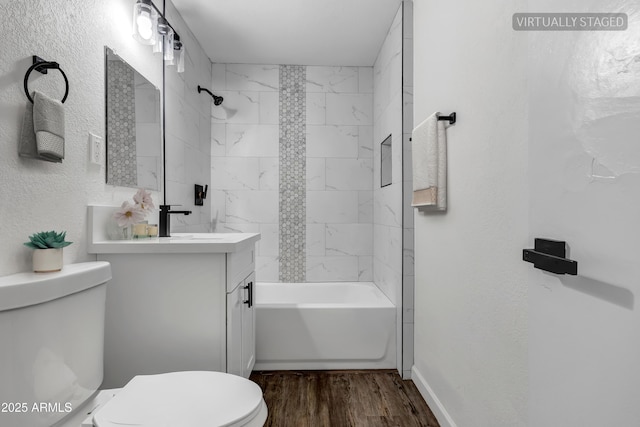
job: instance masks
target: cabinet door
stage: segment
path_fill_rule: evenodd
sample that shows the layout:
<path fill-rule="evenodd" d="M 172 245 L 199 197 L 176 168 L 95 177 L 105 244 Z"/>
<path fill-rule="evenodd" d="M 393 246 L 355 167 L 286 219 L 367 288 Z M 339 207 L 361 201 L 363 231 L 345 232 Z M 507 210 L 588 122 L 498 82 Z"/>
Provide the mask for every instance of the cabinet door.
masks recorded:
<path fill-rule="evenodd" d="M 237 375 L 243 375 L 242 350 L 242 342 L 240 338 L 243 332 L 243 325 L 242 327 L 244 301 L 243 297 L 244 291 L 243 286 L 244 282 L 240 282 L 231 292 L 227 294 L 227 372 Z"/>
<path fill-rule="evenodd" d="M 255 283 L 255 273 L 253 273 L 244 280 L 243 292 L 244 296 L 242 307 L 242 376 L 248 378 L 252 371 L 255 363 L 255 292 L 256 288 Z"/>

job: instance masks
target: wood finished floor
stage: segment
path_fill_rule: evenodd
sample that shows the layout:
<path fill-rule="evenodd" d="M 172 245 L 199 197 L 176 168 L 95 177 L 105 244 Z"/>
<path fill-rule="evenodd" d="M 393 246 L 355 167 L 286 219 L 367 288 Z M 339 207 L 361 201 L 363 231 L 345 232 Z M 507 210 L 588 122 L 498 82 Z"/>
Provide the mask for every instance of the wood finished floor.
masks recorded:
<path fill-rule="evenodd" d="M 369 427 L 388 426 L 409 427 L 414 426 L 439 427 L 439 424 L 412 381 L 403 381 L 396 371 L 388 370 L 366 370 L 364 371 L 254 371 L 250 378 L 262 388 L 269 413 L 265 426 L 282 427 Z"/>

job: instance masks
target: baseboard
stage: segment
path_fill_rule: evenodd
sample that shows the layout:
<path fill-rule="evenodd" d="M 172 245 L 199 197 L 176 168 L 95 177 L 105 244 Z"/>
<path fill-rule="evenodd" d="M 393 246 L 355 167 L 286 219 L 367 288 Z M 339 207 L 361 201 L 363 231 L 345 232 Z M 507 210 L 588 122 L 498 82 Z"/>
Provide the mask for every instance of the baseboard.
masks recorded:
<path fill-rule="evenodd" d="M 412 368 L 412 374 L 411 378 L 438 421 L 441 427 L 457 427 L 455 423 L 433 391 L 415 365 Z"/>

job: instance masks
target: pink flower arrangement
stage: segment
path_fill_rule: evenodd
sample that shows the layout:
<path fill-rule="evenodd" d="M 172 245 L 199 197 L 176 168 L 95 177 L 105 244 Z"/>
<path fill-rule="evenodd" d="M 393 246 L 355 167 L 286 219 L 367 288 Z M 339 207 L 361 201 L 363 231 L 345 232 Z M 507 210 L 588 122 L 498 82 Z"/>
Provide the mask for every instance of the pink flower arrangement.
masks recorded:
<path fill-rule="evenodd" d="M 155 209 L 155 207 L 150 193 L 143 189 L 139 189 L 132 199 L 136 204 L 131 204 L 126 200 L 121 206 L 113 215 L 113 217 L 116 221 L 119 227 L 129 226 L 140 222 L 151 212 Z"/>
<path fill-rule="evenodd" d="M 133 199 L 137 206 L 138 206 L 146 213 L 150 213 L 155 207 L 150 193 L 144 189 L 139 189 L 135 195 L 134 195 Z"/>

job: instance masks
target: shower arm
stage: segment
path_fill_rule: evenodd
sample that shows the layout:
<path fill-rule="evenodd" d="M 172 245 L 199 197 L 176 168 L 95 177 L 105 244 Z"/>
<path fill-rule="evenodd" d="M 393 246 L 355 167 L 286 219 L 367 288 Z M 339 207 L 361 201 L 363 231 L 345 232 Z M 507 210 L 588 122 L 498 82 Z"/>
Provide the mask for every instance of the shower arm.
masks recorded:
<path fill-rule="evenodd" d="M 223 97 L 214 95 L 211 91 L 198 85 L 197 89 L 199 94 L 200 93 L 203 91 L 207 92 L 213 99 L 214 101 L 214 105 L 218 105 L 222 104 L 223 100 Z"/>

